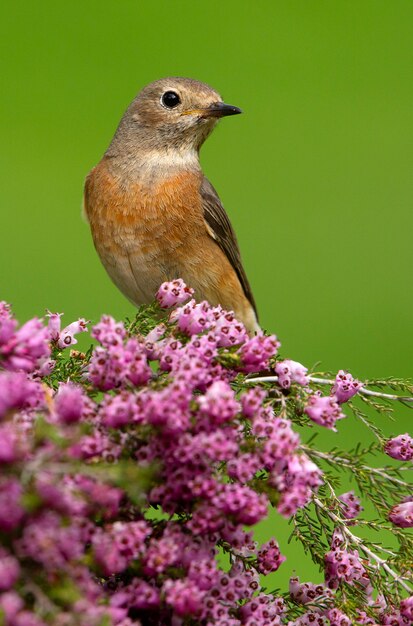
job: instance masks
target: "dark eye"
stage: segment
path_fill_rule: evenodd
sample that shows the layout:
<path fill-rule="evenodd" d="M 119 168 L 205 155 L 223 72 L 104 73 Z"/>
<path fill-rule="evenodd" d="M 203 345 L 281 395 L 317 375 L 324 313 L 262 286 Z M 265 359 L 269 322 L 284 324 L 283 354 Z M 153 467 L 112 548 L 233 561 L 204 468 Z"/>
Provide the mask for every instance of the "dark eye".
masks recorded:
<path fill-rule="evenodd" d="M 179 96 L 176 92 L 172 91 L 166 91 L 162 96 L 161 100 L 163 105 L 166 107 L 171 109 L 179 105 L 181 101 Z"/>

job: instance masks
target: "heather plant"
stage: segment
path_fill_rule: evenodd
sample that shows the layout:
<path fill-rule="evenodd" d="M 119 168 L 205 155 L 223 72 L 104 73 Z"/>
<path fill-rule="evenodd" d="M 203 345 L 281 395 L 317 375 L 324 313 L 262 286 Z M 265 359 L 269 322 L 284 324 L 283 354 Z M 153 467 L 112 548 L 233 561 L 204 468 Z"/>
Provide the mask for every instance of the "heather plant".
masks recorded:
<path fill-rule="evenodd" d="M 62 328 L 60 314 L 50 312 L 46 321 L 34 319 L 19 327 L 7 303 L 0 304 L 0 622 L 3 626 L 218 625 L 222 626 L 394 624 L 413 624 L 412 559 L 413 494 L 406 472 L 413 457 L 413 438 L 403 433 L 386 440 L 374 418 L 374 411 L 388 416 L 397 401 L 412 406 L 413 384 L 394 379 L 359 381 L 342 369 L 334 376 L 309 372 L 305 366 L 279 355 L 280 343 L 274 335 L 249 336 L 231 312 L 194 300 L 192 290 L 178 280 L 161 285 L 154 305 L 140 308 L 135 318 L 121 323 L 106 315 L 90 331 L 95 344 L 85 353 L 73 349 L 77 334 L 88 330 L 89 323 L 81 319 Z M 299 541 L 323 574 L 323 584 L 291 579 L 289 588 L 268 593 L 265 576 L 282 568 L 285 560 L 275 535 L 259 545 L 254 536 L 254 527 L 272 510 L 291 521 L 291 539 Z M 359 420 L 376 438 L 372 444 L 348 450 L 322 450 L 313 434 L 323 428 L 340 431 L 340 421 Z M 380 542 L 365 538 L 364 529 L 380 530 Z M 342 493 L 342 476 L 352 477 L 354 489 Z M 362 517 L 366 500 L 375 507 L 376 517 Z M 383 453 L 393 459 L 376 466 Z"/>

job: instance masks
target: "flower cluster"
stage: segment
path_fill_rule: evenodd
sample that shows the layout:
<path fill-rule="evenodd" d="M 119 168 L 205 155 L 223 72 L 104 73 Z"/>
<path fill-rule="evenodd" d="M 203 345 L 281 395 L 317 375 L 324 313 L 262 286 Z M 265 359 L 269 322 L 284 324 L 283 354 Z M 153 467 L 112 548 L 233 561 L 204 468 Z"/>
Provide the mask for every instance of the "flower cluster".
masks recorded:
<path fill-rule="evenodd" d="M 370 600 L 371 584 L 368 568 L 355 549 L 348 549 L 338 530 L 325 557 L 325 586 L 291 580 L 290 599 L 264 592 L 262 577 L 281 568 L 286 558 L 274 537 L 259 546 L 254 537 L 254 526 L 267 517 L 272 507 L 287 519 L 303 510 L 323 484 L 323 473 L 297 431 L 303 409 L 314 422 L 331 427 L 343 416 L 339 405 L 352 395 L 357 383 L 340 371 L 333 396 L 323 396 L 311 390 L 306 368 L 292 360 L 277 361 L 278 338 L 261 333 L 251 337 L 230 311 L 191 299 L 194 293 L 180 279 L 160 286 L 156 313 L 146 319 L 145 332 L 104 315 L 90 332 L 97 344 L 88 355 L 63 350 L 76 343 L 75 334 L 88 330 L 84 318 L 61 329 L 60 314 L 49 313 L 48 325 L 35 318 L 19 328 L 7 304 L 0 303 L 0 615 L 3 626 L 124 626 L 161 624 L 165 626 L 262 626 L 349 623 L 339 594 L 343 583 L 359 582 Z M 407 620 L 412 612 L 412 601 L 407 597 L 399 607 L 383 604 L 378 620 L 382 623 L 397 613 Z M 362 506 L 351 491 L 340 497 L 342 516 L 353 523 Z M 252 377 L 265 370 L 278 374 L 278 385 L 272 391 L 249 386 Z M 389 515 L 394 524 L 408 525 L 411 499 L 394 506 Z M 287 411 L 287 394 L 292 408 L 297 387 L 297 409 Z"/>

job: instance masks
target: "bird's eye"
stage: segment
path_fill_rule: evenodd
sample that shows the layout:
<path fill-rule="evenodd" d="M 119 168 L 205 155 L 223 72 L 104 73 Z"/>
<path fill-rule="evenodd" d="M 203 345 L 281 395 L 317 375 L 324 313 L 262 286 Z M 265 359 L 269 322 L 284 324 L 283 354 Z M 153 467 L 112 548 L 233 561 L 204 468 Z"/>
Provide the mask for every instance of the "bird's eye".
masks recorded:
<path fill-rule="evenodd" d="M 166 91 L 162 96 L 161 101 L 164 106 L 170 109 L 174 108 L 179 105 L 181 101 L 179 96 L 176 92 L 172 91 Z"/>

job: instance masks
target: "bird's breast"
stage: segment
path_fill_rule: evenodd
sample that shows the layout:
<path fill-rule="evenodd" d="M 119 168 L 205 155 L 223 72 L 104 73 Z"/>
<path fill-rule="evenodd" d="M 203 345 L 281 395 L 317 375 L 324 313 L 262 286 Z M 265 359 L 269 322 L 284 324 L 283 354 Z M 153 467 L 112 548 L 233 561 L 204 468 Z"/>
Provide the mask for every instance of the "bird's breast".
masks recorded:
<path fill-rule="evenodd" d="M 111 172 L 104 160 L 88 175 L 85 186 L 85 208 L 96 249 L 105 267 L 112 279 L 130 300 L 137 304 L 152 300 L 156 290 L 164 280 L 178 276 L 183 260 L 199 255 L 198 242 L 206 235 L 199 189 L 201 181 L 199 173 L 189 171 L 179 172 L 164 178 L 160 177 L 151 182 L 130 181 L 123 175 Z"/>
<path fill-rule="evenodd" d="M 162 240 L 162 250 L 169 243 L 184 239 L 186 235 L 190 235 L 197 227 L 202 228 L 203 222 L 201 201 L 199 191 L 201 181 L 199 172 L 185 171 L 164 178 L 160 177 L 153 181 L 128 180 L 125 176 L 111 172 L 104 159 L 88 176 L 85 187 L 85 208 L 95 242 L 108 248 L 122 245 L 126 251 L 139 245 L 144 253 L 152 254 L 158 240 Z"/>

